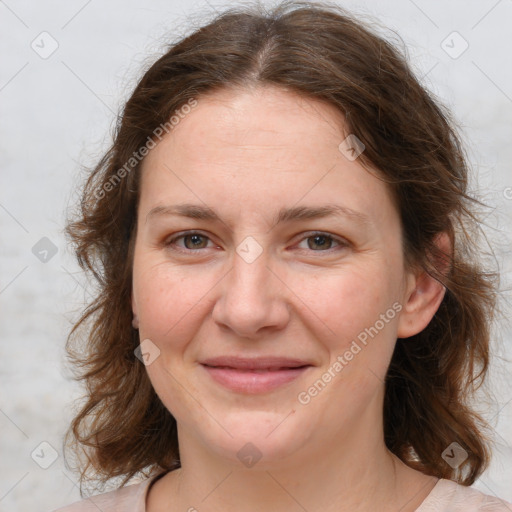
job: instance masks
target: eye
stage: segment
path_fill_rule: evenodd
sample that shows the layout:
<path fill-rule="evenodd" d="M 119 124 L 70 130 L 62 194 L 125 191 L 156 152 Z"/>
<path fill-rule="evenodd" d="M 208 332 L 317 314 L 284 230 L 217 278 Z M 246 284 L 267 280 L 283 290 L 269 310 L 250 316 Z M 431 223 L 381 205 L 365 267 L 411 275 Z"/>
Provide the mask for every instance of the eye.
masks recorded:
<path fill-rule="evenodd" d="M 301 243 L 305 241 L 307 242 L 307 248 L 315 252 L 327 252 L 331 250 L 333 243 L 337 244 L 341 247 L 346 247 L 350 244 L 344 241 L 326 233 L 320 232 L 315 232 L 309 234 L 301 240 Z"/>
<path fill-rule="evenodd" d="M 177 250 L 184 252 L 192 252 L 201 249 L 207 248 L 207 243 L 210 239 L 205 235 L 201 233 L 197 232 L 188 232 L 174 237 L 166 241 L 164 244 L 166 247 L 177 248 Z M 184 247 L 176 244 L 177 240 L 183 240 Z"/>
<path fill-rule="evenodd" d="M 164 246 L 177 251 L 188 253 L 195 252 L 199 250 L 208 248 L 209 237 L 199 232 L 191 231 L 173 237 L 164 242 Z M 339 248 L 348 247 L 349 243 L 345 241 L 327 233 L 319 232 L 313 232 L 302 238 L 300 243 L 307 242 L 307 250 L 315 252 L 328 252 L 337 248 L 332 245 L 337 244 Z M 183 240 L 183 245 L 177 242 Z"/>

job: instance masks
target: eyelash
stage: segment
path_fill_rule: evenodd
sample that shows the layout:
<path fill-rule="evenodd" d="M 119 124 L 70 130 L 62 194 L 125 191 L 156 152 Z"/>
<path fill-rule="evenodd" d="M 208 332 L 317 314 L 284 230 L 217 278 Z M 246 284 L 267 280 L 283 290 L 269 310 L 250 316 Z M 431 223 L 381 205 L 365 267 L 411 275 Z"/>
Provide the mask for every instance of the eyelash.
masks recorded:
<path fill-rule="evenodd" d="M 210 241 L 212 240 L 208 236 L 196 231 L 188 231 L 190 232 L 185 232 L 171 238 L 164 242 L 164 246 L 172 250 L 187 254 L 192 254 L 208 248 L 194 249 L 179 248 L 174 245 L 177 240 L 186 238 L 194 235 L 198 235 Z M 320 236 L 337 243 L 338 247 L 331 248 L 326 250 L 310 250 L 310 252 L 321 253 L 331 253 L 342 248 L 348 247 L 349 243 L 335 236 L 325 232 L 315 231 L 316 232 L 311 232 L 300 240 L 299 243 L 310 238 Z"/>

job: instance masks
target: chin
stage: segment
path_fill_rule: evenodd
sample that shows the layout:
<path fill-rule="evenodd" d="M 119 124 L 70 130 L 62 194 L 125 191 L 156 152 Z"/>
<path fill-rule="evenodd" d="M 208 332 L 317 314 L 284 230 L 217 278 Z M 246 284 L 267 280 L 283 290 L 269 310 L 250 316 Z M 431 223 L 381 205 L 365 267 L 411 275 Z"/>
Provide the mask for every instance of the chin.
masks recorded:
<path fill-rule="evenodd" d="M 225 415 L 222 422 L 222 427 L 214 422 L 214 425 L 203 423 L 196 434 L 202 437 L 206 445 L 212 448 L 217 455 L 237 464 L 249 468 L 256 467 L 261 470 L 275 468 L 286 459 L 304 448 L 309 438 L 307 427 L 302 420 L 299 424 L 293 412 L 288 415 L 271 411 L 253 411 Z"/>

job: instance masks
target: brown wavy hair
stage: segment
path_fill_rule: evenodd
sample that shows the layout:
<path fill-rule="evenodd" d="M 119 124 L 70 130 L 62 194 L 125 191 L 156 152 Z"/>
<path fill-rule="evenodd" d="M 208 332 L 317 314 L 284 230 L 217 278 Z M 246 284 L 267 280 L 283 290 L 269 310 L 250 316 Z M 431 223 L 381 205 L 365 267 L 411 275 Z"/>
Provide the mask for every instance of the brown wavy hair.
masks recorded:
<path fill-rule="evenodd" d="M 367 146 L 359 158 L 363 165 L 374 168 L 389 186 L 401 214 L 404 256 L 408 267 L 421 267 L 446 287 L 445 297 L 428 327 L 405 341 L 398 338 L 385 383 L 384 430 L 386 447 L 406 464 L 429 475 L 471 485 L 489 463 L 487 424 L 469 403 L 484 380 L 489 366 L 489 345 L 496 308 L 497 273 L 485 271 L 481 252 L 471 238 L 481 232 L 478 206 L 483 204 L 468 193 L 468 161 L 450 111 L 421 85 L 408 65 L 407 50 L 335 4 L 290 1 L 268 10 L 256 5 L 228 9 L 174 44 L 145 72 L 120 114 L 110 149 L 87 176 L 79 205 L 64 229 L 72 243 L 80 266 L 94 277 L 98 291 L 71 330 L 65 347 L 78 379 L 85 382 L 86 395 L 66 435 L 65 450 L 71 449 L 77 460 L 81 484 L 93 477 L 104 484 L 112 478 L 123 477 L 122 486 L 133 477 L 180 468 L 176 421 L 154 392 L 145 368 L 133 353 L 140 343 L 138 331 L 132 327 L 131 297 L 133 253 L 140 178 L 140 161 L 133 157 L 152 141 L 156 143 L 155 128 L 166 123 L 186 102 L 201 101 L 201 95 L 227 88 L 242 89 L 264 84 L 281 87 L 335 106 L 346 117 L 346 127 Z M 468 452 L 468 458 L 455 470 L 440 455 L 454 440 Z M 440 232 L 449 232 L 453 245 L 452 254 L 440 254 L 434 242 Z M 439 258 L 449 258 L 449 272 L 440 272 Z"/>

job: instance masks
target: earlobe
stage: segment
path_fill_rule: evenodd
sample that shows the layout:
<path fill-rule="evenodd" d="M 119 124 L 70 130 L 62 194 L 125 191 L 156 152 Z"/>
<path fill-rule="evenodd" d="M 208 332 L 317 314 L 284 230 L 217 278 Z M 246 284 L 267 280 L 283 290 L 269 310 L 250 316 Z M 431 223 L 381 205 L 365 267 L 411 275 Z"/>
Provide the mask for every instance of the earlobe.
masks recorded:
<path fill-rule="evenodd" d="M 139 329 L 139 322 L 137 312 L 137 308 L 136 301 L 135 301 L 133 292 L 132 290 L 131 296 L 131 300 L 132 310 L 133 314 L 132 325 L 134 329 Z"/>
<path fill-rule="evenodd" d="M 411 285 L 406 293 L 403 308 L 399 321 L 397 335 L 400 338 L 407 338 L 416 334 L 424 330 L 428 325 L 439 308 L 446 292 L 446 287 L 437 279 L 424 270 L 411 277 Z M 452 242 L 449 235 L 444 232 L 436 237 L 435 244 L 440 251 L 440 256 L 436 258 L 436 267 L 438 271 L 446 275 L 449 271 L 450 266 Z"/>

